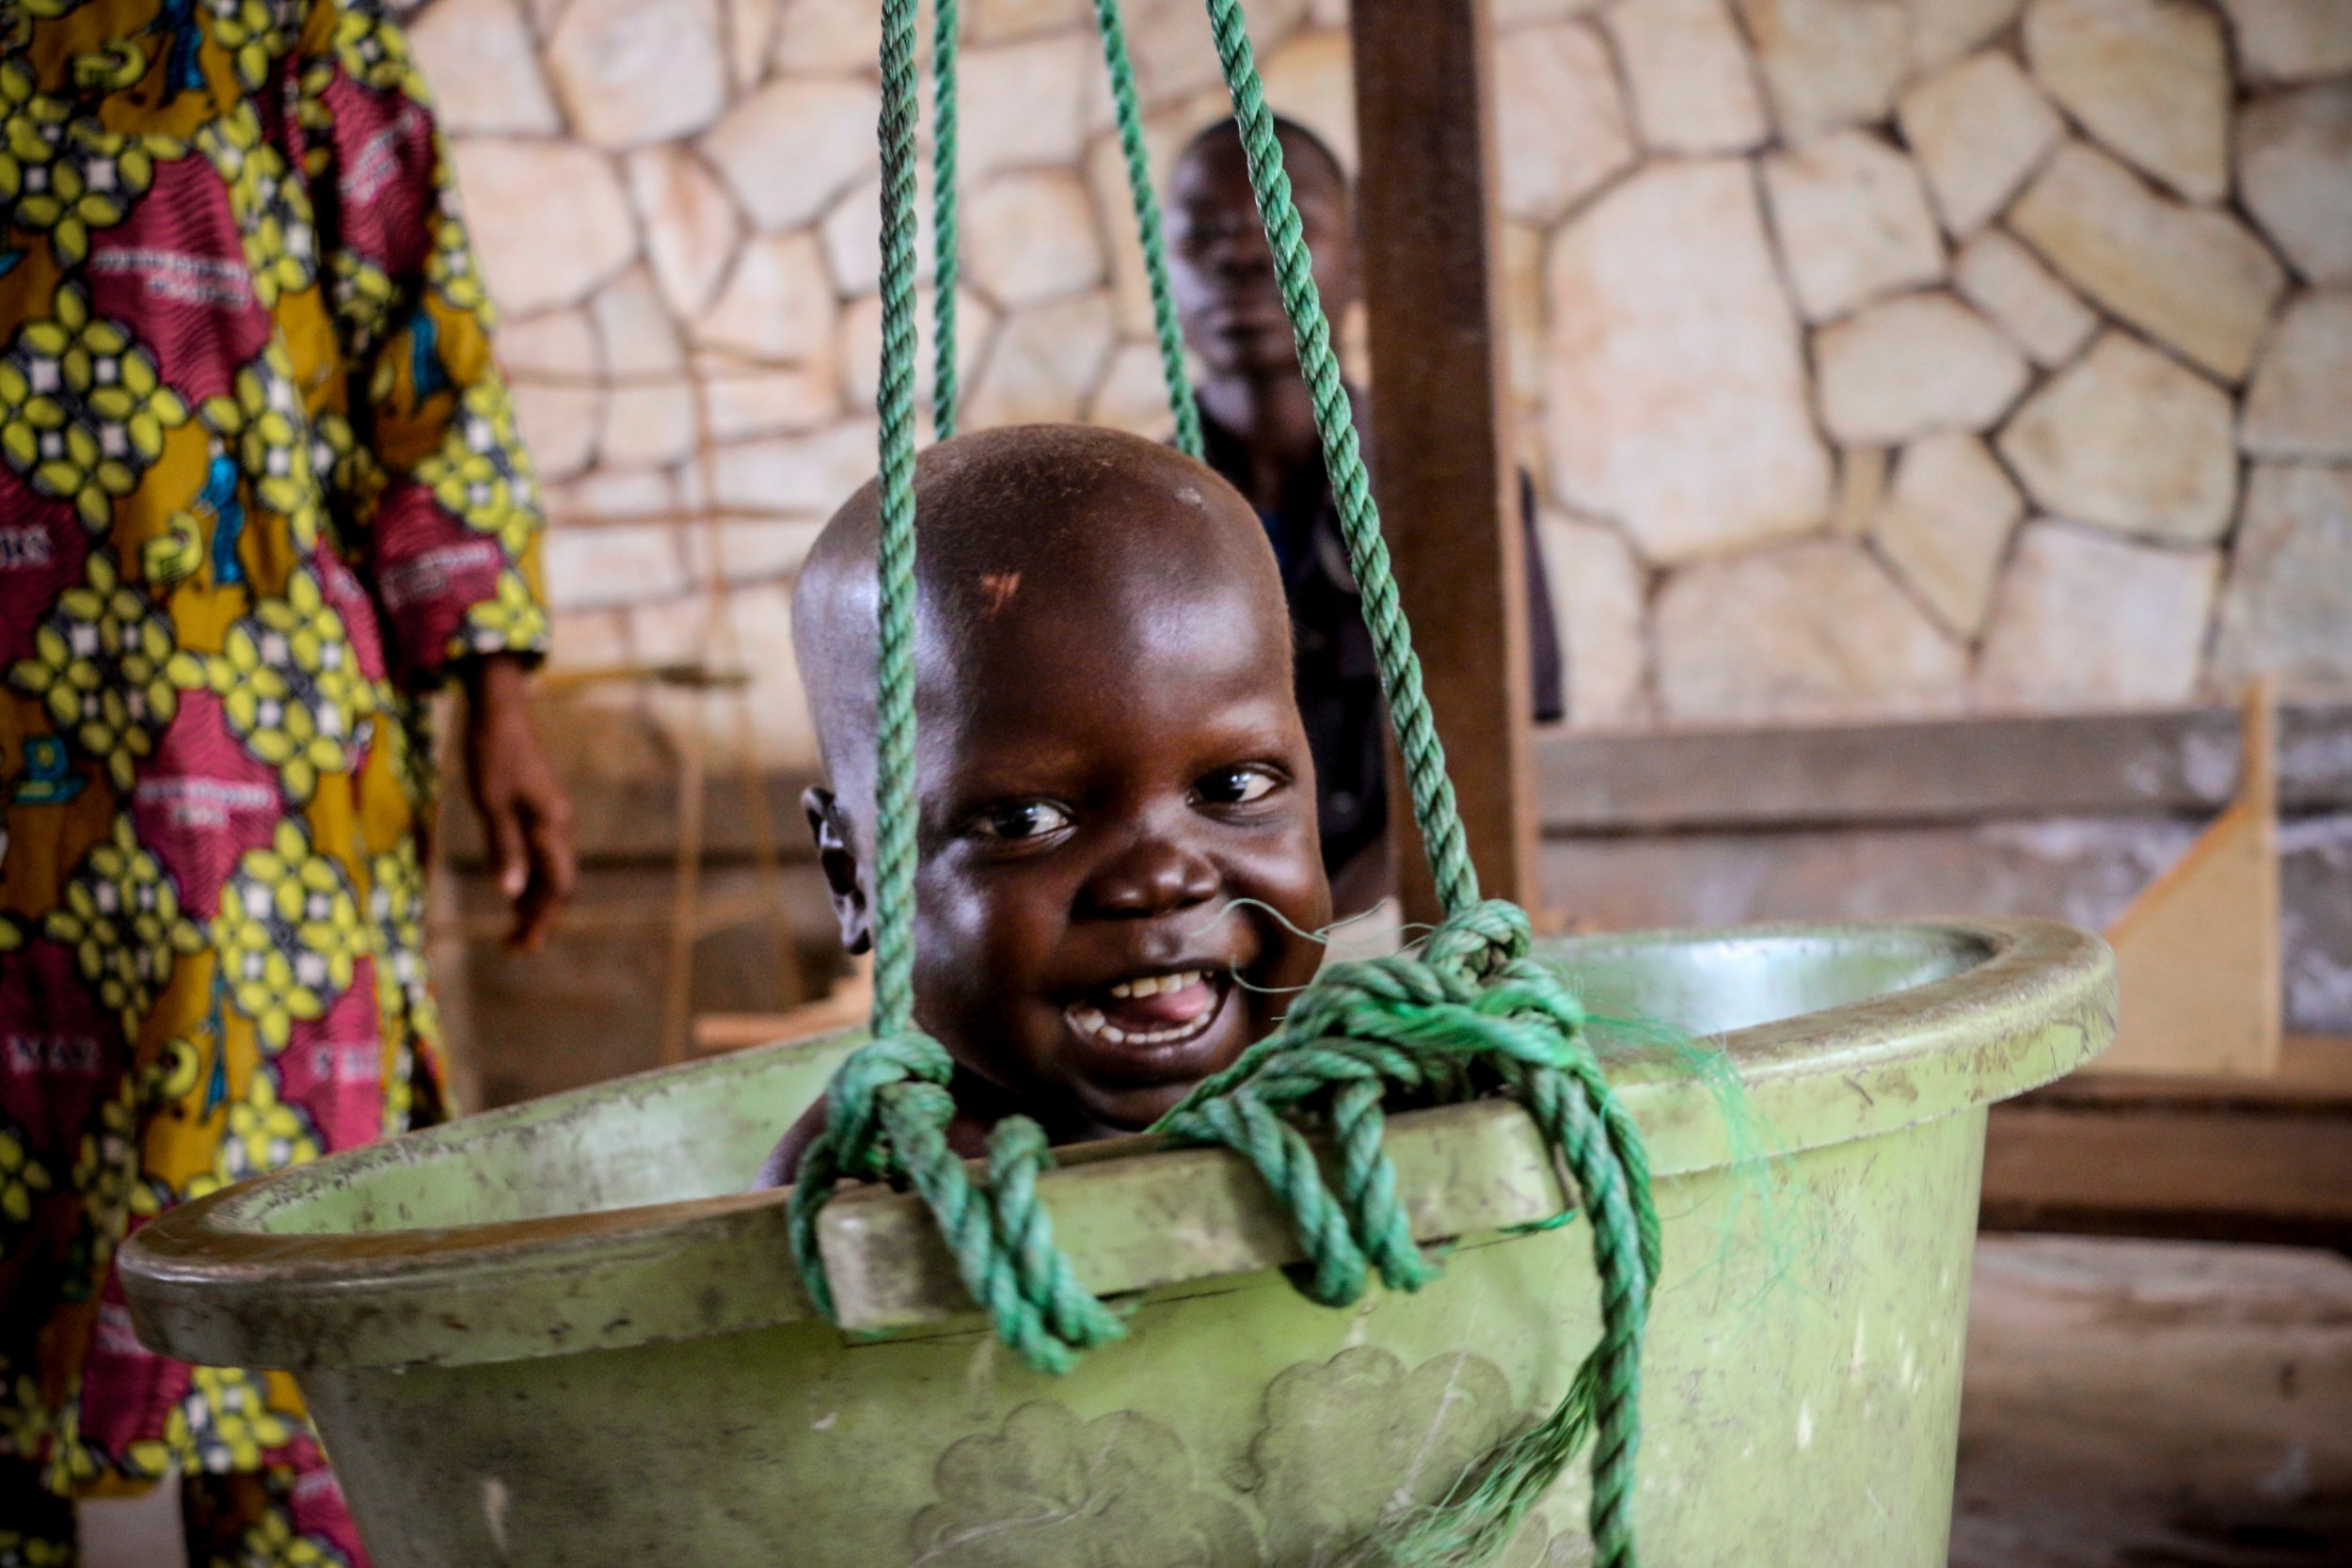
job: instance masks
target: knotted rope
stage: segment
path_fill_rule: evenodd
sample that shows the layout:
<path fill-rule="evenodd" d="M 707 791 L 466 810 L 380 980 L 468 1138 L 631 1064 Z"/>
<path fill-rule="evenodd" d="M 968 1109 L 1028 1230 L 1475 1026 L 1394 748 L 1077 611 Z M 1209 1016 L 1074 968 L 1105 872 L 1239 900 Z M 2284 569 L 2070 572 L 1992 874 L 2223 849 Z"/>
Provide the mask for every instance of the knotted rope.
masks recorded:
<path fill-rule="evenodd" d="M 1415 1243 L 1382 1139 L 1390 1100 L 1425 1105 L 1501 1092 L 1522 1103 L 1557 1153 L 1592 1228 L 1604 1328 L 1556 1410 L 1491 1454 L 1438 1506 L 1406 1519 L 1376 1544 L 1398 1568 L 1473 1568 L 1498 1552 L 1593 1433 L 1591 1531 L 1599 1568 L 1634 1568 L 1633 1467 L 1639 1442 L 1640 1338 L 1661 1250 L 1642 1142 L 1590 1051 L 1581 1005 L 1555 974 L 1529 957 L 1529 921 L 1516 905 L 1482 899 L 1372 499 L 1349 405 L 1238 0 L 1206 1 L 1317 420 L 1340 516 L 1445 917 L 1417 954 L 1332 965 L 1295 1001 L 1281 1027 L 1189 1096 L 1154 1129 L 1184 1142 L 1230 1147 L 1252 1161 L 1294 1217 L 1309 1264 L 1305 1292 L 1331 1306 L 1358 1299 L 1372 1270 L 1392 1290 L 1419 1289 L 1441 1267 Z M 836 1315 L 818 1239 L 820 1212 L 839 1180 L 904 1181 L 934 1211 L 967 1288 L 1010 1348 L 1041 1370 L 1065 1370 L 1082 1350 L 1120 1338 L 1122 1321 L 1087 1291 L 1057 1246 L 1035 1184 L 1051 1157 L 1036 1122 L 1009 1117 L 992 1132 L 987 1175 L 977 1182 L 949 1147 L 951 1058 L 913 1025 L 914 704 L 914 0 L 883 0 L 882 205 L 879 710 L 873 1041 L 846 1062 L 828 1089 L 828 1124 L 807 1149 L 789 1203 L 796 1258 L 819 1311 Z M 1115 0 L 1096 0 L 1148 258 L 1160 249 Z M 1154 305 L 1180 431 L 1191 407 L 1162 267 L 1153 265 Z M 1336 1188 L 1296 1124 L 1327 1127 L 1339 1153 Z M 949 293 L 952 200 L 942 199 L 941 298 Z M 952 19 L 942 23 L 941 58 L 952 74 Z M 948 387 L 953 345 L 942 337 L 938 374 Z M 952 126 L 943 123 L 941 142 L 952 171 Z"/>

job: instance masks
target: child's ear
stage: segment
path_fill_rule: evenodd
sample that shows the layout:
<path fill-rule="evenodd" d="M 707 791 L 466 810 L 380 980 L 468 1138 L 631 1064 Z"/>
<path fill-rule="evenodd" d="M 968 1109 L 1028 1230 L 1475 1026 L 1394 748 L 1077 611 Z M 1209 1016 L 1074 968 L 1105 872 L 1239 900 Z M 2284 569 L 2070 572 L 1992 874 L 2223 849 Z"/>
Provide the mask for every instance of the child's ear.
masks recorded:
<path fill-rule="evenodd" d="M 846 817 L 834 792 L 821 786 L 805 789 L 802 801 L 839 928 L 844 950 L 853 955 L 867 952 L 872 944 L 867 900 L 859 864 Z"/>

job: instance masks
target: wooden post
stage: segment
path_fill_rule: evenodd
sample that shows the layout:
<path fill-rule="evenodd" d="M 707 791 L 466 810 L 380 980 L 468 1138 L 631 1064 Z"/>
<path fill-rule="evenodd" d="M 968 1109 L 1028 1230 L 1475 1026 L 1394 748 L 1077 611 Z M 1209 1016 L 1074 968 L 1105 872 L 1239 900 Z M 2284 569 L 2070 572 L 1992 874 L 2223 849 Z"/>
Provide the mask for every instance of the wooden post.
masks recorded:
<path fill-rule="evenodd" d="M 1487 0 L 1356 0 L 1350 19 L 1361 166 L 1357 210 L 1368 314 L 1375 490 L 1484 893 L 1527 904 L 1536 897 L 1536 844 L 1523 546 L 1499 279 L 1501 248 Z M 1432 921 L 1438 912 L 1400 777 L 1392 772 L 1400 889 L 1406 921 Z"/>

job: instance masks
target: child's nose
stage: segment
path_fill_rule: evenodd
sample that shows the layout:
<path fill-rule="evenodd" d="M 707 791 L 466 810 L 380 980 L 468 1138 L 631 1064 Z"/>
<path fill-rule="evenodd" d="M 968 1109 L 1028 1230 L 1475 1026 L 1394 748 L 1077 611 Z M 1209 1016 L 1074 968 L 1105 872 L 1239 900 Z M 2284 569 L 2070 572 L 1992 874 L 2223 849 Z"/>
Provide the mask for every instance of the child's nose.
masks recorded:
<path fill-rule="evenodd" d="M 1089 881 L 1082 895 L 1087 912 L 1126 918 L 1156 916 L 1201 903 L 1216 895 L 1219 883 L 1213 864 L 1180 843 L 1155 837 L 1140 840 L 1100 868 Z"/>

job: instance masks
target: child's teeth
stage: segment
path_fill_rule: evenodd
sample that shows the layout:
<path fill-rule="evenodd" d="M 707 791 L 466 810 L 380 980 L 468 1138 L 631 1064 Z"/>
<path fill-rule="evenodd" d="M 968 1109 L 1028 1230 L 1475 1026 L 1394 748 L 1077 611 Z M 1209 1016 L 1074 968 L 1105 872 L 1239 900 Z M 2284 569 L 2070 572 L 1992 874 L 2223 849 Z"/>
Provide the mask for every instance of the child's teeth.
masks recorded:
<path fill-rule="evenodd" d="M 1090 1006 L 1081 1006 L 1073 1010 L 1073 1019 L 1083 1031 L 1096 1032 L 1106 1028 L 1106 1019 L 1101 1011 Z"/>
<path fill-rule="evenodd" d="M 1170 974 L 1140 977 L 1113 984 L 1108 990 L 1108 995 L 1118 999 L 1140 998 L 1182 990 L 1203 979 L 1204 972 L 1187 971 Z"/>

